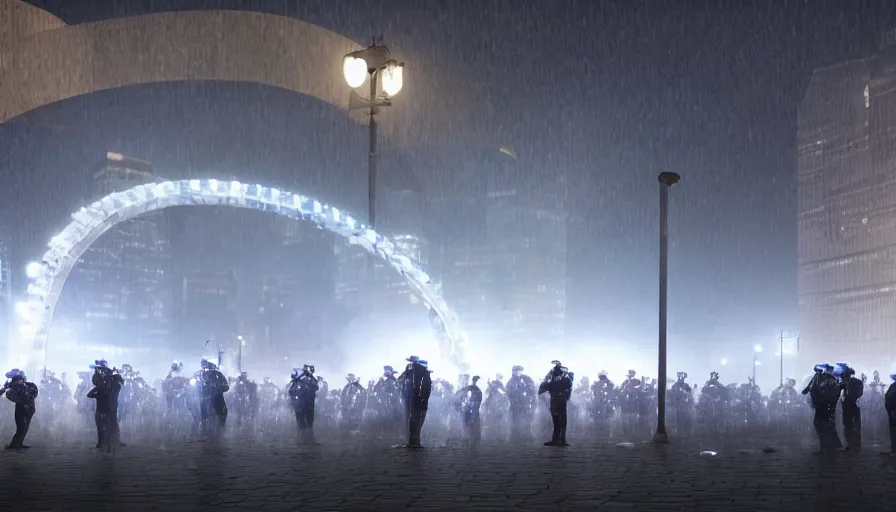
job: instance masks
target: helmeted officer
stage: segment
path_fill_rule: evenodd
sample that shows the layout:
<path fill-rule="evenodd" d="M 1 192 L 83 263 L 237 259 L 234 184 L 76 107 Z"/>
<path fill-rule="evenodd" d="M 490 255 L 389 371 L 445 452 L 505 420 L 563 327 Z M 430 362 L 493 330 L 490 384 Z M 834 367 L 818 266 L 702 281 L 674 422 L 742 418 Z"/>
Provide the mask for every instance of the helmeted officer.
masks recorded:
<path fill-rule="evenodd" d="M 552 361 L 554 366 L 539 387 L 539 394 L 550 393 L 550 410 L 553 426 L 552 440 L 544 443 L 545 446 L 569 446 L 566 440 L 567 418 L 567 407 L 572 391 L 573 385 L 568 369 L 562 365 L 559 360 Z"/>

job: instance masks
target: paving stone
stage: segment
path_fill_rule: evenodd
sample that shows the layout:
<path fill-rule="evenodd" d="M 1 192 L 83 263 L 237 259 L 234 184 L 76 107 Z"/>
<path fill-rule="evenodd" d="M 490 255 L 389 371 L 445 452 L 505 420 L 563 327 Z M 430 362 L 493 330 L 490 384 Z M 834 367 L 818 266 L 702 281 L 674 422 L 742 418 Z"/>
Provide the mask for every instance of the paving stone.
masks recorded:
<path fill-rule="evenodd" d="M 581 444 L 562 451 L 538 446 L 463 448 L 434 448 L 410 454 L 373 443 L 360 447 L 329 444 L 311 448 L 282 444 L 225 443 L 216 449 L 193 442 L 160 450 L 157 444 L 132 442 L 114 457 L 97 453 L 79 444 L 35 448 L 25 453 L 0 452 L 0 462 L 6 471 L 0 482 L 0 503 L 15 503 L 18 509 L 32 511 L 105 510 L 113 502 L 116 510 L 144 511 L 221 509 L 278 511 L 389 510 L 411 506 L 416 510 L 542 510 L 559 504 L 566 510 L 708 511 L 729 510 L 822 510 L 842 502 L 857 510 L 879 510 L 880 504 L 896 501 L 896 488 L 890 484 L 896 468 L 896 458 L 882 457 L 873 451 L 823 458 L 798 450 L 743 455 L 734 450 L 721 452 L 711 459 L 699 458 L 700 447 L 676 444 L 660 447 L 641 444 L 630 450 L 620 450 L 612 444 Z"/>

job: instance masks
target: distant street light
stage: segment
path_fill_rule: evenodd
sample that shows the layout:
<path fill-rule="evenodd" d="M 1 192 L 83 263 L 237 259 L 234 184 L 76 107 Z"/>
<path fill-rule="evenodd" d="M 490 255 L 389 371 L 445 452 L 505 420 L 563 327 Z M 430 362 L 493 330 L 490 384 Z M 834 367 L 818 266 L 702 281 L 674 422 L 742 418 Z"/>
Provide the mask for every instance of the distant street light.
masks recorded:
<path fill-rule="evenodd" d="M 753 348 L 753 360 L 752 377 L 753 385 L 756 386 L 756 368 L 761 365 L 761 361 L 757 360 L 757 354 L 762 353 L 764 348 L 760 345 L 756 344 Z"/>
<path fill-rule="evenodd" d="M 668 266 L 667 262 L 668 254 L 668 207 L 669 189 L 680 181 L 680 177 L 677 173 L 663 172 L 657 177 L 660 184 L 660 233 L 659 290 L 658 375 L 658 407 L 657 428 L 653 439 L 654 443 L 668 443 L 668 438 L 665 427 L 665 409 L 667 370 L 667 277 Z"/>
<path fill-rule="evenodd" d="M 353 89 L 360 88 L 370 76 L 369 95 L 365 98 L 353 90 L 350 98 L 349 109 L 369 108 L 369 140 L 368 173 L 369 227 L 375 229 L 376 225 L 376 215 L 375 211 L 377 171 L 377 127 L 376 116 L 379 107 L 391 106 L 391 98 L 400 92 L 403 86 L 403 64 L 392 59 L 389 49 L 374 38 L 372 46 L 348 54 L 344 57 L 343 70 L 346 83 Z M 377 86 L 380 79 L 384 95 L 377 96 Z"/>

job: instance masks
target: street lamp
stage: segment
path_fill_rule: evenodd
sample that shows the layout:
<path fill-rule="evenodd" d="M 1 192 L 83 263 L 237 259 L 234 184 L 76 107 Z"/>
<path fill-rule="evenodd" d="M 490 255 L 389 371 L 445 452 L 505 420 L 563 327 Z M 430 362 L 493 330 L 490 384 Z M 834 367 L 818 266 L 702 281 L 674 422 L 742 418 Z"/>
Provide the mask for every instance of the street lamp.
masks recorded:
<path fill-rule="evenodd" d="M 354 109 L 364 108 L 369 110 L 369 142 L 368 171 L 369 227 L 375 230 L 376 224 L 375 206 L 376 194 L 377 162 L 377 129 L 376 116 L 379 107 L 391 106 L 391 98 L 400 92 L 403 86 L 403 64 L 392 59 L 389 49 L 374 38 L 372 46 L 344 55 L 343 72 L 347 84 L 353 89 L 350 97 L 349 108 Z M 369 75 L 369 95 L 365 98 L 353 90 L 361 88 Z M 377 95 L 377 86 L 380 79 L 384 95 Z"/>
<path fill-rule="evenodd" d="M 753 361 L 752 376 L 753 386 L 757 385 L 756 384 L 756 368 L 761 365 L 761 361 L 757 360 L 757 354 L 763 352 L 763 346 L 756 344 L 753 348 Z"/>
<path fill-rule="evenodd" d="M 799 342 L 799 334 L 795 334 L 790 336 L 785 335 L 784 331 L 781 331 L 779 335 L 779 373 L 780 387 L 784 385 L 784 355 L 791 355 L 793 350 L 785 351 L 784 344 L 784 339 L 796 339 L 798 346 Z"/>
<path fill-rule="evenodd" d="M 661 172 L 658 177 L 660 188 L 660 239 L 659 282 L 658 379 L 658 405 L 657 428 L 653 439 L 654 443 L 668 443 L 668 438 L 665 427 L 665 410 L 667 367 L 667 290 L 668 226 L 668 205 L 669 189 L 680 181 L 680 175 L 672 172 Z"/>
<path fill-rule="evenodd" d="M 241 364 L 242 358 L 242 350 L 245 342 L 242 336 L 238 334 L 237 338 L 238 344 L 238 372 L 242 375 L 242 368 Z"/>

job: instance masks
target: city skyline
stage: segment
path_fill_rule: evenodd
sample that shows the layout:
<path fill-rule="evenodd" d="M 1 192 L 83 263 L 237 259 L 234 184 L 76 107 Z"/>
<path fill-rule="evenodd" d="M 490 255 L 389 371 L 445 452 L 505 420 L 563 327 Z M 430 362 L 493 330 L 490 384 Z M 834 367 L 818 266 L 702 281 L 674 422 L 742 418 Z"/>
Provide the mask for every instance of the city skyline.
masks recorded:
<path fill-rule="evenodd" d="M 876 510 L 890 501 L 896 444 L 896 3 L 877 0 L 623 0 L 381 0 L 0 0 L 0 257 L 0 352 L 7 475 L 0 484 L 0 500 L 26 510 L 96 509 L 98 501 L 121 508 L 419 510 L 728 510 Z"/>
<path fill-rule="evenodd" d="M 156 346 L 162 349 L 170 349 L 173 292 L 171 279 L 170 224 L 168 212 L 155 212 L 117 224 L 90 245 L 74 267 L 70 276 L 69 292 L 62 297 L 60 312 L 83 339 L 115 344 L 115 338 L 127 339 L 135 346 Z M 91 190 L 84 203 L 92 203 L 110 194 L 127 190 L 135 186 L 153 182 L 157 179 L 151 162 L 112 152 L 107 152 L 93 171 Z"/>
<path fill-rule="evenodd" d="M 231 351 L 238 335 L 253 346 L 246 357 L 271 355 L 270 347 L 288 340 L 304 350 L 320 350 L 339 336 L 332 327 L 364 312 L 401 320 L 408 313 L 398 304 L 418 304 L 423 300 L 379 260 L 372 267 L 378 278 L 371 284 L 367 279 L 368 261 L 360 249 L 349 250 L 350 261 L 340 258 L 331 235 L 295 220 L 266 215 L 252 219 L 224 209 L 197 218 L 194 210 L 174 208 L 120 223 L 90 246 L 74 269 L 59 311 L 65 334 L 51 334 L 52 340 L 65 335 L 67 347 L 77 347 L 73 334 L 84 343 L 110 345 L 127 353 L 133 348 L 150 346 L 174 354 L 174 347 L 197 346 L 204 338 Z M 472 246 L 438 244 L 438 251 L 449 254 L 448 266 L 463 266 L 470 250 L 488 254 L 484 276 L 453 272 L 446 299 L 461 304 L 461 316 L 474 318 L 482 309 L 479 295 L 491 305 L 492 321 L 499 329 L 481 322 L 469 322 L 473 336 L 495 337 L 499 331 L 519 342 L 530 343 L 552 339 L 563 340 L 564 320 L 565 265 L 536 258 L 520 267 L 536 277 L 551 269 L 561 272 L 560 281 L 547 287 L 558 299 L 539 301 L 547 286 L 518 280 L 514 252 L 531 245 L 542 247 L 539 237 L 549 233 L 562 234 L 559 257 L 565 256 L 565 228 L 539 229 L 544 212 L 526 196 L 510 189 L 482 194 L 479 200 L 486 213 L 484 235 Z M 430 252 L 424 227 L 431 224 L 423 213 L 428 209 L 411 190 L 387 192 L 383 231 L 395 238 L 396 247 L 426 269 Z M 96 178 L 95 198 L 152 180 L 152 163 L 110 151 Z M 253 249 L 269 241 L 253 265 L 240 250 L 221 243 L 220 232 L 233 229 L 237 220 L 244 222 L 235 232 L 260 235 L 242 245 Z M 140 313 L 126 308 L 128 303 L 144 303 L 148 300 L 167 305 L 168 313 L 154 315 L 164 330 L 157 332 L 140 323 Z M 164 229 L 164 263 L 157 262 L 139 234 L 152 225 L 152 246 L 158 244 L 161 222 L 178 226 L 179 234 Z M 167 297 L 162 301 L 153 289 L 138 290 L 133 287 L 148 270 L 152 275 L 163 264 Z M 330 302 L 352 284 L 361 291 L 362 305 Z M 337 279 L 337 274 L 320 273 L 321 263 L 348 273 L 349 279 Z M 491 285 L 473 290 L 461 284 L 483 276 Z M 565 213 L 551 216 L 549 222 L 566 222 Z M 337 321 L 331 308 L 350 315 Z M 552 196 L 552 208 L 562 204 L 562 197 Z M 550 313 L 555 301 L 561 314 Z M 116 288 L 122 296 L 109 293 Z M 252 302 L 260 292 L 262 300 Z"/>
<path fill-rule="evenodd" d="M 839 48 L 809 53 L 810 39 L 761 41 L 751 64 L 795 69 L 762 86 L 780 92 L 742 102 L 743 88 L 696 73 L 689 79 L 666 69 L 678 81 L 673 93 L 633 84 L 615 59 L 603 62 L 618 76 L 611 84 L 591 75 L 593 90 L 559 91 L 554 103 L 564 108 L 526 110 L 539 84 L 497 76 L 485 60 L 475 61 L 478 88 L 462 90 L 467 110 L 479 113 L 489 137 L 480 148 L 446 144 L 403 152 L 384 144 L 382 158 L 383 179 L 403 184 L 413 174 L 428 197 L 435 199 L 448 187 L 458 196 L 471 187 L 462 175 L 494 167 L 482 154 L 510 146 L 524 164 L 521 181 L 564 172 L 570 183 L 569 209 L 579 231 L 568 242 L 567 334 L 574 339 L 603 343 L 624 339 L 646 349 L 652 345 L 653 327 L 643 319 L 655 315 L 655 285 L 648 276 L 655 273 L 653 169 L 680 169 L 686 180 L 673 196 L 670 299 L 670 336 L 693 355 L 711 346 L 716 352 L 733 353 L 750 345 L 738 340 L 772 339 L 778 329 L 796 330 L 796 229 L 786 219 L 795 217 L 795 112 L 810 69 L 868 50 L 866 20 L 887 18 L 867 9 L 854 13 L 838 39 L 848 43 Z M 39 248 L 76 203 L 59 198 L 59 188 L 80 186 L 77 176 L 64 176 L 75 154 L 105 151 L 112 147 L 153 160 L 166 176 L 229 175 L 305 190 L 357 212 L 363 211 L 364 133 L 337 110 L 258 85 L 193 83 L 129 87 L 62 101 L 21 116 L 4 126 L 12 141 L 10 168 L 27 169 L 26 186 L 35 191 L 33 202 L 50 202 L 33 232 L 16 235 L 15 246 Z M 434 41 L 425 41 L 426 23 L 386 24 L 392 32 L 389 43 L 416 53 L 417 62 L 446 63 L 438 72 L 464 76 Z M 313 2 L 290 14 L 363 40 L 370 28 L 351 15 L 335 22 L 305 11 Z M 134 4 L 119 12 L 68 5 L 54 8 L 71 23 L 138 13 Z M 739 17 L 746 40 L 767 18 L 762 9 L 747 5 Z M 637 16 L 627 18 L 628 28 L 651 34 L 650 45 L 670 35 L 666 32 L 649 30 L 650 22 Z M 34 216 L 18 196 L 4 203 L 17 223 Z M 670 68 L 689 69 L 690 45 L 677 45 L 679 52 L 666 59 Z M 65 162 L 46 152 L 21 153 L 19 149 L 39 142 L 68 154 Z M 633 69 L 667 64 L 638 60 L 635 49 L 610 46 L 634 63 Z M 815 21 L 793 21 L 794 12 L 782 7 L 782 19 L 808 34 Z M 732 62 L 731 77 L 753 77 L 747 65 Z M 537 10 L 516 13 L 526 24 L 547 14 Z M 526 39 L 509 33 L 507 46 L 527 49 Z M 526 94 L 509 94 L 508 83 L 527 83 Z M 595 23 L 598 13 L 587 8 L 580 13 L 584 22 Z M 391 110 L 421 109 L 408 98 Z M 178 131 L 189 111 L 190 135 Z M 41 186 L 50 174 L 61 184 L 52 188 Z M 656 140 L 645 126 L 664 127 Z M 696 112 L 681 112 L 681 104 L 697 105 Z M 557 71 L 569 75 L 571 64 L 560 63 Z M 663 6 L 664 14 L 679 15 L 674 7 Z M 700 140 L 699 151 L 682 140 Z M 172 8 L 159 1 L 149 10 Z M 502 14 L 491 13 L 488 18 L 500 23 Z M 458 211 L 457 225 L 469 224 Z M 569 48 L 570 63 L 579 53 Z M 574 108 L 586 99 L 591 106 Z M 235 126 L 226 120 L 243 119 Z"/>

